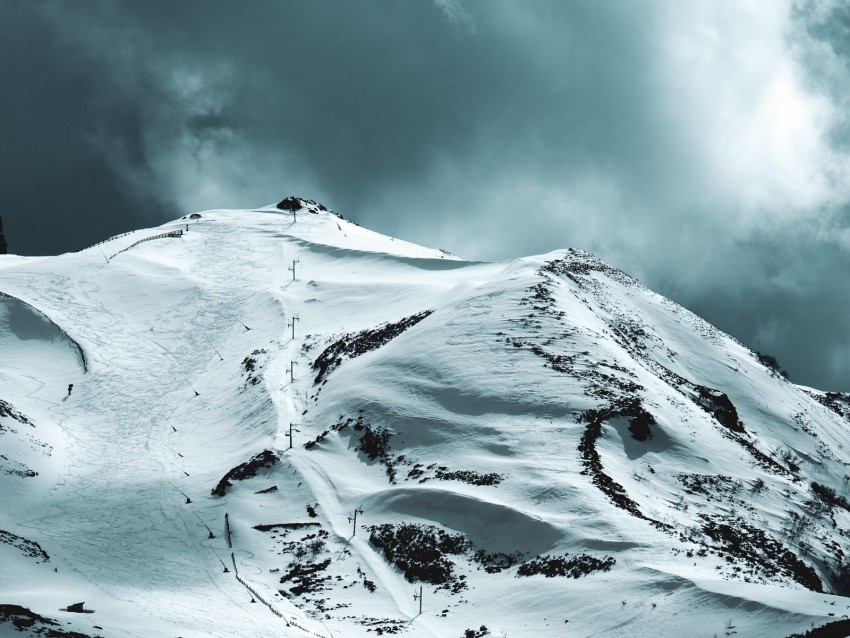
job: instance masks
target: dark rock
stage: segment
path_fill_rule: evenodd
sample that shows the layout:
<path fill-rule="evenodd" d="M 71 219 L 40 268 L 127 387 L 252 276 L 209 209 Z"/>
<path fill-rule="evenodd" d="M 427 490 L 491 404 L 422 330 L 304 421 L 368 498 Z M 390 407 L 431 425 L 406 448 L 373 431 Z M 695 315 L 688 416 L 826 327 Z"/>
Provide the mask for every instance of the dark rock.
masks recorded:
<path fill-rule="evenodd" d="M 284 199 L 275 206 L 281 210 L 293 211 L 297 211 L 303 208 L 303 204 L 301 200 L 296 197 L 291 196 Z"/>
<path fill-rule="evenodd" d="M 218 484 L 211 492 L 213 496 L 224 496 L 228 487 L 232 486 L 231 480 L 242 480 L 253 478 L 261 468 L 269 468 L 273 466 L 278 462 L 278 458 L 275 453 L 269 450 L 266 450 L 256 455 L 246 462 L 232 469 L 220 480 Z"/>
<path fill-rule="evenodd" d="M 539 574 L 549 578 L 560 576 L 565 577 L 578 578 L 597 571 L 609 571 L 616 561 L 613 557 L 607 556 L 601 559 L 585 554 L 573 556 L 566 554 L 562 557 L 539 556 L 519 566 L 517 576 L 530 576 Z"/>
<path fill-rule="evenodd" d="M 316 384 L 321 383 L 325 377 L 343 362 L 344 358 L 353 358 L 377 349 L 384 345 L 424 319 L 434 312 L 434 310 L 426 310 L 393 323 L 384 324 L 373 329 L 365 330 L 359 333 L 347 334 L 324 350 L 315 361 L 312 366 L 318 373 L 315 379 Z"/>

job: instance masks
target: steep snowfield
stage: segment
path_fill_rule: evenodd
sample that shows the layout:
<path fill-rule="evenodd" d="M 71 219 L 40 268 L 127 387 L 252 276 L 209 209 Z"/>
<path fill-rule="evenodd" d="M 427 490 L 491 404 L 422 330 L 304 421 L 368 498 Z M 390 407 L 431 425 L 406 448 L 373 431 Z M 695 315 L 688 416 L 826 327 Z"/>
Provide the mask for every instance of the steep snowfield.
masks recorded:
<path fill-rule="evenodd" d="M 221 210 L 116 237 L 78 253 L 46 258 L 0 257 L 0 585 L 0 604 L 22 606 L 85 636 L 436 636 L 787 636 L 850 614 L 850 579 L 843 564 L 850 521 L 847 398 L 793 385 L 763 364 L 745 346 L 589 254 L 570 250 L 502 263 L 474 263 L 360 228 L 311 202 L 299 210 Z M 1 635 L 39 635 L 40 621 L 22 633 L 12 632 L 10 607 L 0 607 Z M 83 600 L 92 615 L 59 610 Z"/>

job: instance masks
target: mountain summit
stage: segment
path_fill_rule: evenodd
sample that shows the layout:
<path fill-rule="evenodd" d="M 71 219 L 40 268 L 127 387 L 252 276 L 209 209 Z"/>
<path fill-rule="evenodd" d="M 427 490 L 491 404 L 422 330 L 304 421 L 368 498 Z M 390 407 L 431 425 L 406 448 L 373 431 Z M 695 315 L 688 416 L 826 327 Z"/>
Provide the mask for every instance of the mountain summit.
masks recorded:
<path fill-rule="evenodd" d="M 850 574 L 847 567 L 850 396 L 793 385 L 765 357 L 589 253 L 571 249 L 499 263 L 474 262 L 369 231 L 308 200 L 289 197 L 276 206 L 247 210 L 210 210 L 110 239 L 77 253 L 45 258 L 0 257 L 0 559 L 0 630 L 14 635 L 93 636 L 353 637 L 391 634 L 448 638 L 495 636 L 789 636 L 821 625 L 840 636 L 850 610 Z"/>

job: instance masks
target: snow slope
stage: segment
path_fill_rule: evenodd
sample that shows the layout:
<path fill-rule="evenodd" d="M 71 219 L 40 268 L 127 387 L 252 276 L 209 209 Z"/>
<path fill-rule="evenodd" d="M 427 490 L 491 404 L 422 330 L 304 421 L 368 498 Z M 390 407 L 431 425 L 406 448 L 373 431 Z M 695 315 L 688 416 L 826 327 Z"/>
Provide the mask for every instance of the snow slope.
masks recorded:
<path fill-rule="evenodd" d="M 744 345 L 586 252 L 568 250 L 501 263 L 476 263 L 368 231 L 305 199 L 297 209 L 215 210 L 111 239 L 78 253 L 46 258 L 0 257 L 0 559 L 0 604 L 22 606 L 85 636 L 492 636 L 787 636 L 850 614 L 850 581 L 843 561 L 850 520 L 847 396 L 797 387 L 766 366 Z M 74 614 L 59 609 L 82 600 L 94 614 Z M 0 632 L 10 630 L 12 610 L 0 606 Z M 21 634 L 40 635 L 38 622 Z"/>

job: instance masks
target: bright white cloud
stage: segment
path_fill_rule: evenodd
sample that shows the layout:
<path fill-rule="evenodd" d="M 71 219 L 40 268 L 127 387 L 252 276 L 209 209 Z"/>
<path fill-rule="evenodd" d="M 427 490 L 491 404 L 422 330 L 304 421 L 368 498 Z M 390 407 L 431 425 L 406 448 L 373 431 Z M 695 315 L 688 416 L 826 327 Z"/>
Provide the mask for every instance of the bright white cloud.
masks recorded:
<path fill-rule="evenodd" d="M 725 2 L 677 4 L 669 16 L 662 40 L 663 56 L 659 59 L 667 104 L 673 121 L 688 138 L 696 161 L 701 163 L 719 217 L 725 224 L 733 217 L 752 223 L 773 223 L 785 217 L 817 214 L 819 208 L 847 198 L 850 158 L 831 146 L 831 132 L 840 114 L 829 95 L 807 81 L 807 71 L 803 63 L 803 51 L 820 46 L 811 40 L 796 21 L 793 2 L 765 2 Z"/>

